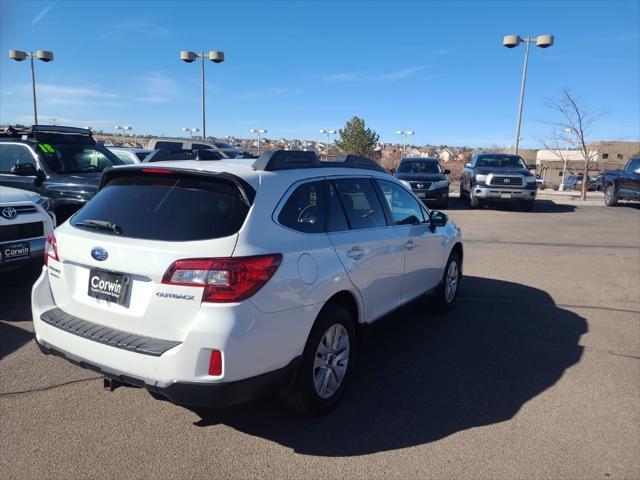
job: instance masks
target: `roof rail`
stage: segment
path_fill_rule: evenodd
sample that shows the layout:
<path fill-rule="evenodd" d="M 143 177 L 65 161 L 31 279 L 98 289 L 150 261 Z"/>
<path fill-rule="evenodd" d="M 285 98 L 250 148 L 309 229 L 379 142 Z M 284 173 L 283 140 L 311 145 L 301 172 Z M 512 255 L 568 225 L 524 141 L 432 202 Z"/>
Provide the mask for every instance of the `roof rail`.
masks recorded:
<path fill-rule="evenodd" d="M 335 161 L 320 161 L 313 151 L 270 150 L 261 154 L 259 158 L 253 163 L 253 170 L 271 171 L 306 168 L 357 168 L 374 170 L 386 172 L 383 168 L 374 161 L 368 158 L 354 155 L 344 155 L 337 157 Z"/>
<path fill-rule="evenodd" d="M 32 125 L 31 130 L 35 133 L 41 132 L 52 133 L 59 133 L 78 134 L 91 136 L 92 134 L 91 130 L 87 128 L 71 127 L 67 126 L 47 125 Z"/>

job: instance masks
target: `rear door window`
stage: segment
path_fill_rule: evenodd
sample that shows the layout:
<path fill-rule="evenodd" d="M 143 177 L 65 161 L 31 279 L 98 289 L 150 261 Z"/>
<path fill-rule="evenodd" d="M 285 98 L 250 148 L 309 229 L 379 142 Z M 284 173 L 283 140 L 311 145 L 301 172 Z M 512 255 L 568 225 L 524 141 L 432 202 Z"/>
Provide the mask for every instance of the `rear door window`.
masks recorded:
<path fill-rule="evenodd" d="M 142 175 L 116 178 L 109 183 L 71 219 L 71 224 L 78 228 L 91 229 L 78 224 L 90 220 L 97 220 L 111 222 L 119 228 L 120 236 L 125 237 L 167 241 L 191 241 L 221 238 L 237 233 L 244 222 L 250 207 L 237 186 L 225 180 L 181 177 L 170 175 Z M 100 233 L 110 234 L 110 231 L 101 228 Z"/>
<path fill-rule="evenodd" d="M 366 178 L 347 178 L 334 180 L 333 182 L 348 220 L 351 229 L 362 229 L 386 226 L 386 221 L 382 206 L 379 201 L 373 185 L 370 179 Z"/>
<path fill-rule="evenodd" d="M 324 181 L 314 181 L 305 183 L 297 187 L 288 198 L 278 216 L 279 223 L 294 230 L 307 233 L 321 233 L 325 231 L 325 214 L 326 216 Z"/>

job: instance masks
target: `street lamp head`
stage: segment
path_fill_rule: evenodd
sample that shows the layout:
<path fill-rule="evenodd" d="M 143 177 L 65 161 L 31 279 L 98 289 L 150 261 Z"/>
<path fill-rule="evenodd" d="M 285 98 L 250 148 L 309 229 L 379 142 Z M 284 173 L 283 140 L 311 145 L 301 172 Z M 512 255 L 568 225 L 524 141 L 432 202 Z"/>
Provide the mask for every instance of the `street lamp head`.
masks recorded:
<path fill-rule="evenodd" d="M 319 133 L 324 134 L 328 133 L 328 131 L 324 129 L 321 129 L 319 132 Z"/>
<path fill-rule="evenodd" d="M 414 135 L 415 133 L 414 131 L 410 130 L 405 133 L 408 135 Z"/>
<path fill-rule="evenodd" d="M 261 133 L 267 133 L 267 129 L 259 129 L 258 131 Z"/>
<path fill-rule="evenodd" d="M 554 39 L 553 35 L 539 35 L 536 39 L 536 45 L 541 48 L 547 48 L 553 45 L 554 41 Z"/>
<path fill-rule="evenodd" d="M 335 130 L 329 130 L 328 133 L 331 134 L 335 134 L 338 132 Z"/>
<path fill-rule="evenodd" d="M 503 46 L 504 46 L 508 48 L 512 48 L 516 47 L 520 44 L 521 40 L 520 36 L 518 35 L 505 35 L 503 39 Z"/>
<path fill-rule="evenodd" d="M 10 58 L 16 61 L 22 61 L 26 59 L 27 55 L 27 53 L 23 51 L 17 50 L 9 50 L 9 58 Z"/>
<path fill-rule="evenodd" d="M 54 57 L 53 56 L 53 52 L 41 50 L 36 51 L 36 57 L 40 60 L 44 62 L 48 62 L 53 61 Z"/>
<path fill-rule="evenodd" d="M 181 51 L 180 54 L 180 59 L 185 62 L 190 63 L 194 62 L 197 58 L 197 54 L 193 52 L 189 51 Z"/>
<path fill-rule="evenodd" d="M 113 128 L 116 130 L 124 129 L 123 128 L 123 127 L 119 125 L 117 125 Z"/>
<path fill-rule="evenodd" d="M 251 130 L 250 128 L 250 133 L 256 133 L 259 131 L 256 129 L 252 128 Z"/>
<path fill-rule="evenodd" d="M 215 63 L 221 63 L 223 62 L 225 58 L 224 56 L 224 52 L 218 51 L 210 51 L 209 54 L 209 60 Z"/>
<path fill-rule="evenodd" d="M 403 135 L 405 132 L 401 130 L 397 130 L 396 133 L 396 134 L 401 135 Z"/>

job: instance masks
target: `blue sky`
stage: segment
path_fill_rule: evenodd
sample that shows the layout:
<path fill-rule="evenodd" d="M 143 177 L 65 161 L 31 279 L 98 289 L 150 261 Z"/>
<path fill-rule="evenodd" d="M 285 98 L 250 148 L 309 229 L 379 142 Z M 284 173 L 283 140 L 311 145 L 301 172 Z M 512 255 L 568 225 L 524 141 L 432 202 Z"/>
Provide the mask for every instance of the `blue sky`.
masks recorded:
<path fill-rule="evenodd" d="M 29 65 L 8 60 L 8 49 L 45 49 L 55 52 L 54 63 L 36 63 L 40 123 L 72 124 L 110 130 L 117 124 L 132 124 L 138 133 L 179 135 L 182 127 L 200 127 L 199 65 L 179 62 L 179 50 L 224 50 L 227 60 L 221 64 L 207 63 L 207 134 L 249 137 L 249 128 L 268 128 L 270 138 L 321 138 L 320 128 L 340 128 L 353 115 L 362 116 L 384 141 L 397 141 L 396 129 L 415 129 L 415 143 L 481 146 L 512 144 L 524 48 L 505 49 L 500 45 L 504 34 L 554 34 L 556 43 L 549 49 L 531 48 L 522 132 L 524 147 L 535 147 L 550 128 L 541 121 L 554 119 L 544 102 L 568 86 L 593 110 L 607 108 L 608 114 L 592 127 L 591 139 L 631 140 L 640 137 L 640 1 L 454 2 L 338 2 L 300 2 L 44 1 L 0 1 L 0 123 L 31 122 L 32 114 Z"/>

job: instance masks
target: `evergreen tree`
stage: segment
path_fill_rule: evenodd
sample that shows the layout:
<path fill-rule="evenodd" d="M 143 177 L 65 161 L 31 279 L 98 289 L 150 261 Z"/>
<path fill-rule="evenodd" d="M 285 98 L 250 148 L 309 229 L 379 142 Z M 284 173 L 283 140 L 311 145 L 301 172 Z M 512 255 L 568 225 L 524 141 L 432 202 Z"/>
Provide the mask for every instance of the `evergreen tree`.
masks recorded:
<path fill-rule="evenodd" d="M 375 148 L 379 140 L 379 135 L 374 131 L 366 127 L 364 119 L 355 116 L 347 122 L 344 128 L 339 130 L 340 139 L 335 140 L 336 147 L 344 154 L 353 154 L 366 157 L 374 156 Z"/>

